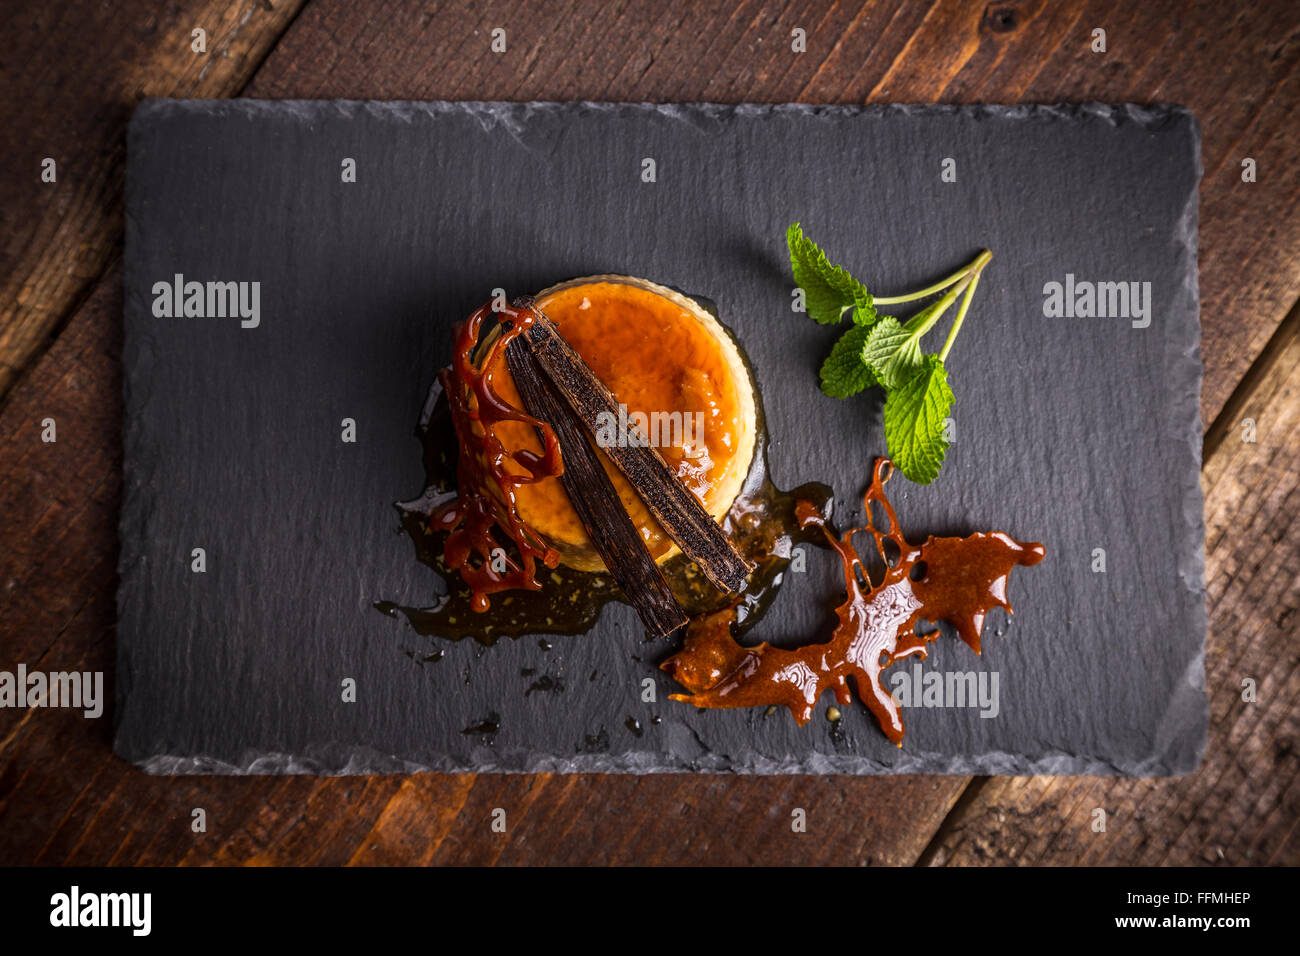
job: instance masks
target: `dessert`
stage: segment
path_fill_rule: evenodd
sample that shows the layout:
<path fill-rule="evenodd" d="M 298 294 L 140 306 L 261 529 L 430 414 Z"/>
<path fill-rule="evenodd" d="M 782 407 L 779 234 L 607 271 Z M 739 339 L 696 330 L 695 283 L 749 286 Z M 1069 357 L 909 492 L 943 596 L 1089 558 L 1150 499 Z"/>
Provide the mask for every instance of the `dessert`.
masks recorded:
<path fill-rule="evenodd" d="M 717 521 L 726 514 L 743 484 L 753 458 L 757 426 L 753 385 L 735 343 L 717 320 L 693 300 L 647 280 L 625 276 L 603 275 L 570 280 L 541 291 L 534 302 L 626 410 L 626 424 L 641 427 L 680 481 Z M 516 495 L 520 518 L 557 550 L 561 563 L 581 571 L 605 571 L 605 566 L 559 480 L 550 477 L 518 487 Z M 602 450 L 598 456 L 651 554 L 661 563 L 679 551 L 621 472 Z M 507 453 L 524 450 L 540 454 L 543 448 L 535 426 L 523 421 L 503 421 L 496 430 Z M 490 369 L 496 392 L 514 407 L 525 407 L 502 352 L 495 356 Z M 617 416 L 604 436 L 595 436 L 595 441 L 620 439 Z"/>

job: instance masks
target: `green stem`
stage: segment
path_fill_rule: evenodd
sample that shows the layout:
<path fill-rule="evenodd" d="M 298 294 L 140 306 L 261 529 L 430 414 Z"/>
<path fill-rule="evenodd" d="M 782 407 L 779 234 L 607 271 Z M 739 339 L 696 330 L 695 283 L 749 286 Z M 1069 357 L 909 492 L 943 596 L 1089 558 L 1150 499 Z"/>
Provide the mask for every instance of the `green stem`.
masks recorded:
<path fill-rule="evenodd" d="M 939 319 L 947 309 L 968 286 L 971 280 L 968 275 L 940 299 L 905 323 L 904 329 L 917 339 L 925 335 Z"/>
<path fill-rule="evenodd" d="M 980 277 L 980 272 L 976 271 L 973 275 L 969 284 L 953 325 L 939 355 L 940 362 L 946 360 L 968 311 Z"/>
<path fill-rule="evenodd" d="M 873 303 L 877 305 L 890 305 L 904 303 L 923 298 L 947 288 L 964 277 L 981 269 L 992 256 L 986 249 L 970 263 L 951 275 L 932 285 L 918 291 L 898 296 L 882 297 L 873 297 Z"/>

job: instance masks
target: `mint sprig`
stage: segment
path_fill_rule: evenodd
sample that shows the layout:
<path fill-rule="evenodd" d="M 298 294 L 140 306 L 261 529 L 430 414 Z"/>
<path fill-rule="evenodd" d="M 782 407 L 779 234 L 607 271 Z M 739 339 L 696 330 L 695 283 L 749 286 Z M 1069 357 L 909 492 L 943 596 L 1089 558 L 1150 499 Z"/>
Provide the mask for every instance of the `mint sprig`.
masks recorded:
<path fill-rule="evenodd" d="M 942 468 L 948 446 L 946 423 L 954 401 L 944 363 L 967 314 L 981 272 L 993 256 L 987 250 L 962 269 L 928 287 L 899 296 L 875 297 L 842 267 L 834 264 L 795 222 L 786 231 L 795 283 L 803 290 L 806 310 L 820 324 L 838 324 L 851 309 L 854 325 L 838 339 L 820 370 L 821 390 L 831 397 L 846 398 L 876 384 L 885 389 L 884 430 L 889 455 L 907 478 L 920 484 L 930 484 Z M 937 355 L 922 352 L 921 341 L 960 295 L 963 299 L 945 343 Z M 946 294 L 905 322 L 876 312 L 876 306 L 916 301 L 940 292 Z"/>

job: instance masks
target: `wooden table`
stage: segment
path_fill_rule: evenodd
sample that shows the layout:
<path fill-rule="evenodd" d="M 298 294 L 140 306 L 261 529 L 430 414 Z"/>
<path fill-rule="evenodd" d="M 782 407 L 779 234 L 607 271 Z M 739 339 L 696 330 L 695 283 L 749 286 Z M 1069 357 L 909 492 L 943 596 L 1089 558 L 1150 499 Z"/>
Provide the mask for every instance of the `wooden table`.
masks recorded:
<path fill-rule="evenodd" d="M 734 863 L 1047 864 L 1300 863 L 1297 726 L 1300 721 L 1300 192 L 1300 9 L 1290 0 L 1239 3 L 857 2 L 618 2 L 361 4 L 325 0 L 21 3 L 6 3 L 3 63 L 3 268 L 0 277 L 0 669 L 103 670 L 112 686 L 120 465 L 124 126 L 143 96 L 863 103 L 890 102 L 1178 102 L 1193 108 L 1203 126 L 1204 166 L 1200 218 L 1209 630 L 1206 673 L 1213 730 L 1199 771 L 1178 779 L 925 777 L 497 776 L 163 778 L 146 776 L 111 754 L 111 723 L 62 710 L 0 710 L 0 863 Z M 507 55 L 487 55 L 493 28 L 506 30 Z M 807 833 L 791 832 L 792 809 L 806 809 Z M 506 809 L 508 833 L 491 833 L 490 815 Z M 206 810 L 207 832 L 192 832 L 193 809 Z M 41 181 L 44 158 L 55 159 L 56 182 Z M 807 52 L 792 52 L 794 29 L 806 31 Z M 47 418 L 56 420 L 57 443 L 41 441 Z M 206 31 L 206 52 L 191 49 L 196 28 Z M 1255 159 L 1256 181 L 1242 181 L 1245 159 Z M 1105 30 L 1106 51 L 1093 51 L 1095 29 Z M 1255 682 L 1255 701 L 1242 700 L 1244 680 Z"/>

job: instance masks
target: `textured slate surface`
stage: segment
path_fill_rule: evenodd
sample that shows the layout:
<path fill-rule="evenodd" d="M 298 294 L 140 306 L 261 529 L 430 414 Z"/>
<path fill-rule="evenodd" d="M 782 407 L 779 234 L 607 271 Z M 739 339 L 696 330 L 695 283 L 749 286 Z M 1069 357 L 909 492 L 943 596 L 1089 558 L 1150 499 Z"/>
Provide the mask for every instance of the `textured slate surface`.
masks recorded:
<path fill-rule="evenodd" d="M 115 749 L 155 772 L 374 772 L 412 770 L 1169 773 L 1191 770 L 1203 748 L 1206 727 L 1196 244 L 1199 132 L 1193 117 L 1176 107 L 875 108 L 149 101 L 138 109 L 129 133 L 126 257 L 126 431 Z M 999 715 L 983 720 L 973 708 L 907 708 L 904 748 L 891 747 L 860 703 L 834 728 L 820 715 L 801 730 L 784 712 L 700 711 L 665 700 L 673 684 L 653 666 L 668 650 L 644 645 L 631 609 L 612 605 L 587 636 L 438 645 L 372 608 L 375 600 L 428 604 L 436 583 L 400 533 L 392 502 L 418 494 L 423 475 L 413 427 L 436 369 L 449 359 L 449 327 L 499 285 L 515 295 L 576 275 L 627 271 L 712 298 L 748 353 L 763 393 L 777 485 L 825 480 L 856 520 L 871 458 L 884 450 L 875 396 L 837 402 L 818 393 L 816 369 L 837 333 L 792 313 L 783 229 L 793 219 L 882 295 L 947 274 L 985 245 L 996 253 L 950 362 L 957 438 L 940 481 L 924 489 L 897 479 L 889 485 L 908 537 L 995 529 L 1047 544 L 1047 561 L 1012 575 L 1013 620 L 992 619 L 979 658 L 949 635 L 937 641 L 923 670 L 998 673 Z M 261 325 L 244 329 L 236 318 L 155 318 L 152 286 L 179 273 L 189 279 L 261 282 Z M 1070 274 L 1092 281 L 1150 281 L 1154 300 L 1149 328 L 1121 319 L 1044 317 L 1043 285 Z M 753 635 L 767 640 L 821 639 L 838 587 L 830 558 L 818 550 Z M 639 700 L 644 677 L 659 684 L 659 704 Z M 358 442 L 340 442 L 342 418 L 356 419 Z M 344 157 L 357 160 L 357 183 L 339 181 Z M 941 160 L 956 159 L 957 182 L 941 182 Z M 643 158 L 656 159 L 657 183 L 641 182 Z M 207 572 L 190 571 L 194 547 L 206 549 Z M 497 714 L 496 734 L 462 733 Z M 343 679 L 357 681 L 356 702 L 341 701 Z M 1095 548 L 1106 549 L 1107 573 L 1092 571 Z M 545 674 L 557 689 L 527 692 Z"/>

